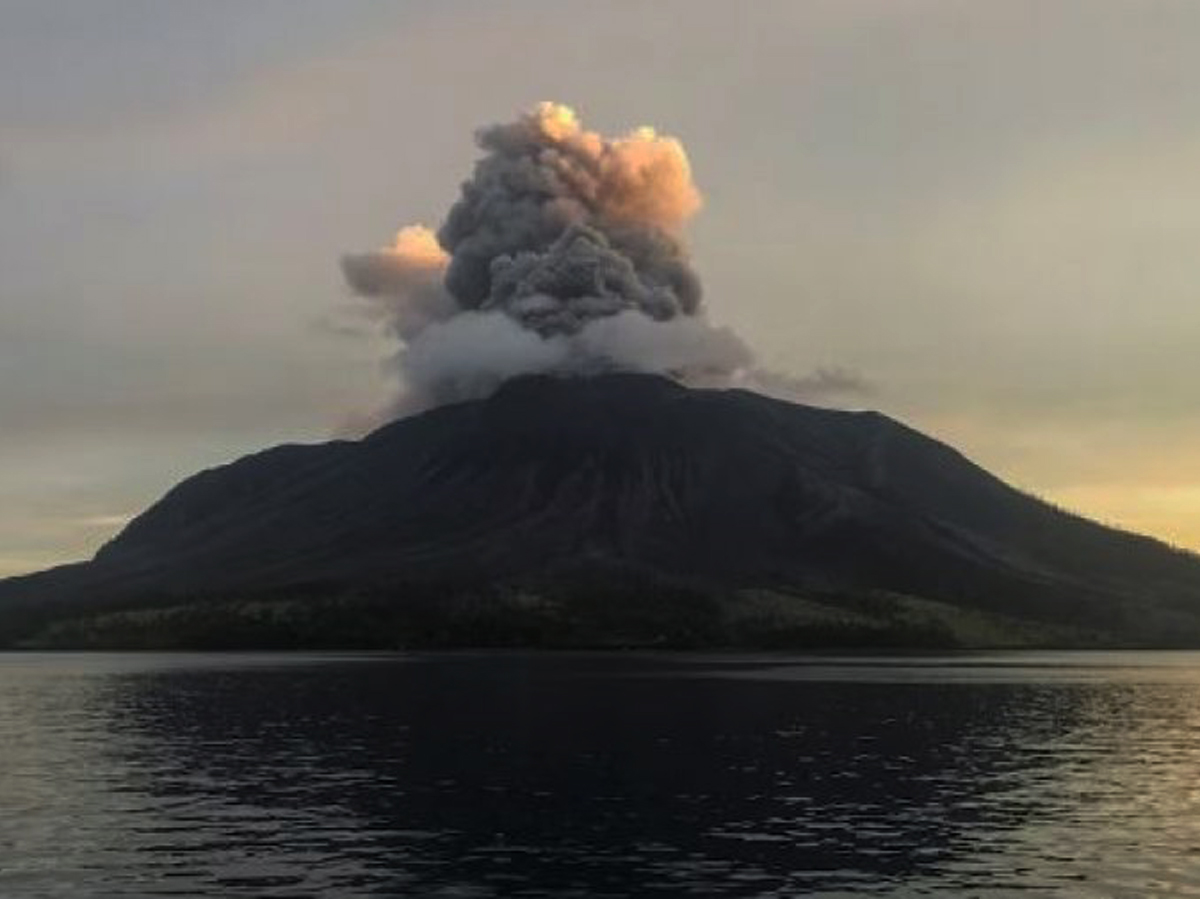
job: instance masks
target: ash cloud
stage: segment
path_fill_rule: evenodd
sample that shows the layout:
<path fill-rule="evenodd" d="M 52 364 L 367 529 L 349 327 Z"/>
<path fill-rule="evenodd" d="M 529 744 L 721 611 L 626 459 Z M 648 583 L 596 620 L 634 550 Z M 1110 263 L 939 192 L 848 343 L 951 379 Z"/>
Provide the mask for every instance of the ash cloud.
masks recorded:
<path fill-rule="evenodd" d="M 393 245 L 381 250 L 342 257 L 342 270 L 348 284 L 355 293 L 371 301 L 367 309 L 375 318 L 385 321 L 390 331 L 403 341 L 412 341 L 433 323 L 446 320 L 462 311 L 442 284 L 449 258 L 429 229 L 419 225 L 402 228 L 396 236 Z"/>
<path fill-rule="evenodd" d="M 569 107 L 544 102 L 515 121 L 479 129 L 475 138 L 483 153 L 438 232 L 416 225 L 401 230 L 390 248 L 342 257 L 342 271 L 351 290 L 368 301 L 369 312 L 402 344 L 392 362 L 404 390 L 374 423 L 441 404 L 487 396 L 508 378 L 537 371 L 581 375 L 617 370 L 668 374 L 685 383 L 753 385 L 756 378 L 749 349 L 731 330 L 708 323 L 701 301 L 701 286 L 682 240 L 683 226 L 702 204 L 683 147 L 677 140 L 644 127 L 616 140 L 585 130 Z"/>

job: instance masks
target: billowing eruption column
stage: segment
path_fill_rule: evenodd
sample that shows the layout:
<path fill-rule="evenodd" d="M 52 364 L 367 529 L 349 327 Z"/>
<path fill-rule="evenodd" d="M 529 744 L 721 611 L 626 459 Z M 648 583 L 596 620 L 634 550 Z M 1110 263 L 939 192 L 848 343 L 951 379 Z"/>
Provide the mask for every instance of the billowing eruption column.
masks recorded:
<path fill-rule="evenodd" d="M 584 375 L 616 370 L 664 373 L 690 383 L 716 384 L 727 382 L 750 363 L 750 353 L 737 336 L 704 320 L 700 285 L 682 242 L 682 228 L 702 203 L 680 142 L 644 128 L 611 140 L 582 129 L 572 109 L 545 102 L 513 122 L 480 129 L 476 140 L 484 153 L 437 234 L 421 226 L 405 227 L 388 249 L 343 257 L 342 269 L 351 288 L 366 299 L 403 345 L 395 359 L 406 390 L 387 413 L 388 418 L 442 403 L 487 396 L 506 378 L 539 371 Z"/>

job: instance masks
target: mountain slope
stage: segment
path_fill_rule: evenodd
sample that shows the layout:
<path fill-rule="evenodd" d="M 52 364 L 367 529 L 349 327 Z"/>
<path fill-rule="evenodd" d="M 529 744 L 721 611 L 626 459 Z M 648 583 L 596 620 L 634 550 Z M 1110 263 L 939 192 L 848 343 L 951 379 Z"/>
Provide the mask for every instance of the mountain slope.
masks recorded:
<path fill-rule="evenodd" d="M 275 448 L 187 479 L 130 524 L 90 562 L 0 583 L 0 614 L 6 609 L 78 610 L 81 604 L 260 594 L 301 586 L 382 593 L 416 583 L 429 588 L 498 585 L 566 595 L 633 572 L 646 584 L 667 581 L 706 593 L 754 589 L 815 596 L 860 596 L 886 591 L 1009 618 L 1082 626 L 1133 640 L 1200 639 L 1200 558 L 1062 512 L 1008 487 L 945 446 L 881 415 L 809 408 L 738 391 L 692 390 L 655 376 L 613 375 L 587 379 L 521 378 L 487 400 L 447 407 L 388 425 L 361 441 Z"/>

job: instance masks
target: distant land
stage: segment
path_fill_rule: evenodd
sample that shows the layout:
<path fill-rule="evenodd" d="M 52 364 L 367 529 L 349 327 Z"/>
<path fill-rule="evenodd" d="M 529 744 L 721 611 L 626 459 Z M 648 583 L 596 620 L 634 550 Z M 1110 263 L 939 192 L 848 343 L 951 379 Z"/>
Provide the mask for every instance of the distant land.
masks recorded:
<path fill-rule="evenodd" d="M 588 378 L 528 376 L 511 380 L 489 399 L 449 405 L 386 425 L 362 440 L 276 447 L 188 478 L 133 521 L 89 561 L 0 581 L 0 643 L 9 648 L 225 648 L 644 647 L 709 648 L 1200 647 L 1200 556 L 1072 515 L 1004 484 L 947 446 L 878 413 L 837 411 L 788 403 L 740 390 L 697 390 L 654 375 L 612 374 Z"/>

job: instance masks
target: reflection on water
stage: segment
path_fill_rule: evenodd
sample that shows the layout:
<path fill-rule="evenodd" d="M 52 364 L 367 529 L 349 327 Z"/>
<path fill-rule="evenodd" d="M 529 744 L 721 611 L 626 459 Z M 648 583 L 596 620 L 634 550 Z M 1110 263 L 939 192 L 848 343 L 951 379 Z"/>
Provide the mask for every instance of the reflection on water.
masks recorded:
<path fill-rule="evenodd" d="M 0 664 L 0 894 L 228 893 L 717 894 L 1200 894 L 1200 654 L 1076 653 L 881 659 L 616 655 L 467 655 L 316 657 L 253 655 L 4 655 Z"/>

